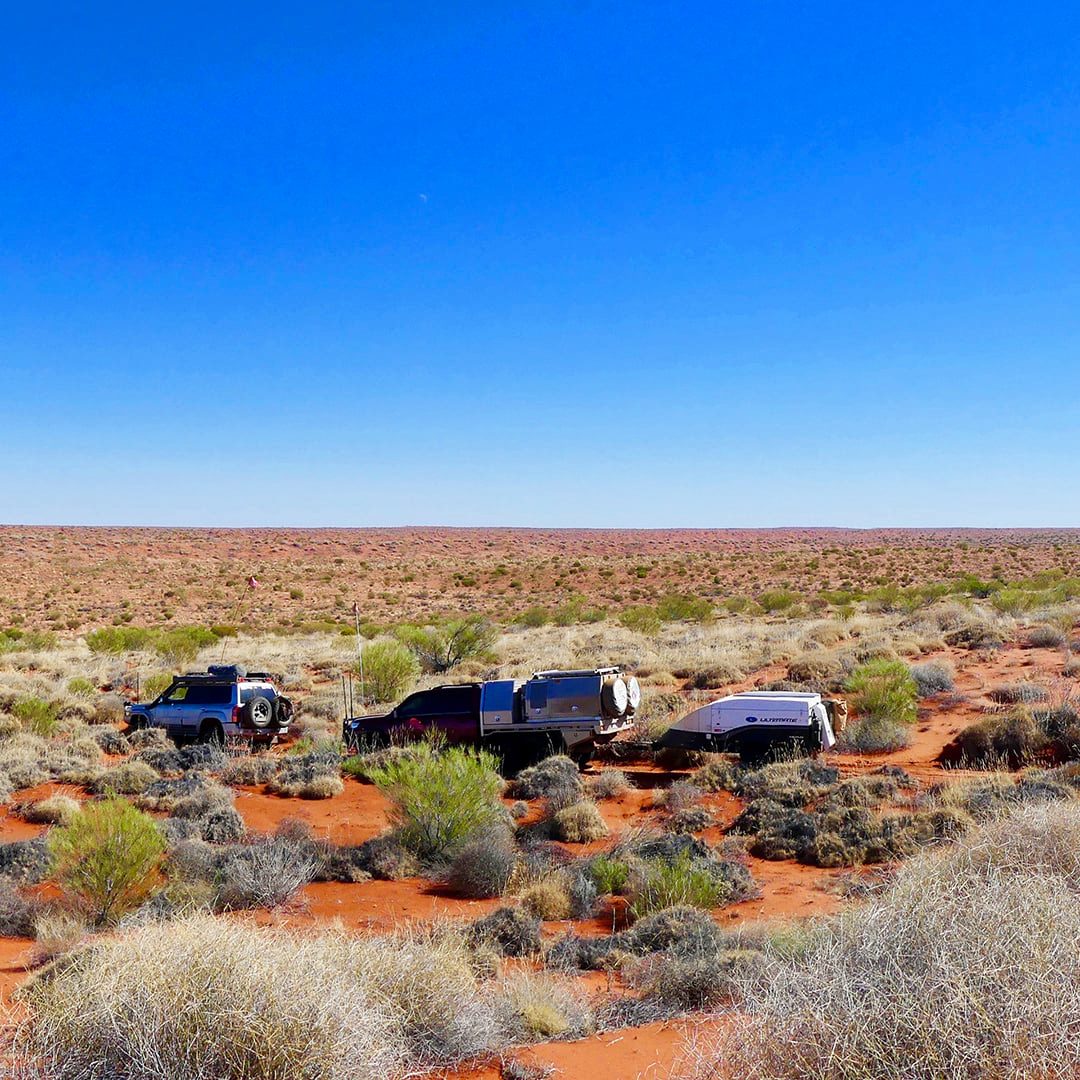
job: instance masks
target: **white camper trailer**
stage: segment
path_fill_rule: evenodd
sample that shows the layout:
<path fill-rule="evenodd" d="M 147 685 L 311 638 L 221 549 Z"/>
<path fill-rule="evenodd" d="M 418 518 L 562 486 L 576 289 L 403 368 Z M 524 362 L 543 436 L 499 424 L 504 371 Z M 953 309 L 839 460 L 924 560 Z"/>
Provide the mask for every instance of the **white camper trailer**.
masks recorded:
<path fill-rule="evenodd" d="M 747 757 L 756 757 L 785 746 L 811 753 L 829 749 L 835 745 L 834 719 L 840 727 L 846 712 L 846 703 L 826 701 L 818 693 L 778 691 L 754 691 L 735 694 L 713 701 L 691 712 L 673 725 L 659 741 L 658 746 L 716 752 L 736 752 Z"/>

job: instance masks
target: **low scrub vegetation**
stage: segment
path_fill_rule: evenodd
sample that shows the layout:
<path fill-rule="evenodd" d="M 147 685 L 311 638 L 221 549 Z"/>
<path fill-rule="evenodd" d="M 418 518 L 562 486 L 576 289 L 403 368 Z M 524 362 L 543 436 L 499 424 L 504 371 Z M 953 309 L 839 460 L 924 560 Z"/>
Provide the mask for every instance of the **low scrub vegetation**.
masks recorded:
<path fill-rule="evenodd" d="M 764 977 L 742 979 L 737 1005 L 712 1049 L 697 1051 L 696 1080 L 749 1076 L 770 1080 L 894 1080 L 898 1065 L 910 1080 L 1072 1076 L 1080 1056 L 1080 911 L 1075 898 L 1080 881 L 1080 809 L 1072 802 L 1028 808 L 983 828 L 943 855 L 928 855 L 903 866 L 883 895 L 823 926 L 805 951 L 793 960 L 773 956 Z M 826 1018 L 828 1038 L 822 1038 L 822 1018 Z"/>
<path fill-rule="evenodd" d="M 28 1016 L 16 1035 L 16 1054 L 55 1080 L 75 1080 L 104 1075 L 170 1078 L 174 1080 L 271 1080 L 288 1077 L 351 1077 L 373 1080 L 452 1065 L 475 1055 L 497 1051 L 518 1038 L 580 1031 L 588 1025 L 588 1013 L 541 974 L 528 991 L 481 976 L 465 938 L 446 931 L 368 938 L 333 933 L 303 937 L 205 917 L 195 917 L 100 940 L 46 979 L 32 983 L 23 997 Z M 568 1024 L 561 1032 L 552 1030 L 536 1007 L 545 1000 Z"/>

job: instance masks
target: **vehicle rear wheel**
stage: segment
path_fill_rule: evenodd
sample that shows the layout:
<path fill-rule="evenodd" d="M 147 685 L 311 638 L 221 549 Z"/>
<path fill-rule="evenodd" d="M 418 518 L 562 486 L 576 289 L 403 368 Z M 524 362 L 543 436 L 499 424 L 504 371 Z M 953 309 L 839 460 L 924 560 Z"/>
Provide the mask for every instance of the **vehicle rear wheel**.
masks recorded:
<path fill-rule="evenodd" d="M 209 720 L 204 722 L 200 730 L 199 741 L 219 748 L 223 747 L 225 743 L 224 731 L 219 721 Z"/>

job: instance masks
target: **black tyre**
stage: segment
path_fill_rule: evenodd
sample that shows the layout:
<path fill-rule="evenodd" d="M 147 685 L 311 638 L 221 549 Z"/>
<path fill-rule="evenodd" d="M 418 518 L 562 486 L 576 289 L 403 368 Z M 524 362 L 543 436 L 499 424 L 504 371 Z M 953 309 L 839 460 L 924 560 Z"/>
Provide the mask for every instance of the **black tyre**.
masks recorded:
<path fill-rule="evenodd" d="M 256 728 L 265 728 L 270 726 L 274 719 L 275 712 L 273 702 L 265 696 L 259 695 L 254 697 L 244 705 L 241 711 L 241 716 L 247 723 Z"/>
<path fill-rule="evenodd" d="M 200 730 L 199 742 L 217 747 L 223 747 L 225 743 L 224 731 L 220 722 L 213 720 L 209 720 L 204 722 Z"/>
<path fill-rule="evenodd" d="M 280 726 L 287 726 L 291 723 L 294 713 L 294 709 L 291 700 L 285 697 L 277 697 L 273 704 L 275 722 Z"/>

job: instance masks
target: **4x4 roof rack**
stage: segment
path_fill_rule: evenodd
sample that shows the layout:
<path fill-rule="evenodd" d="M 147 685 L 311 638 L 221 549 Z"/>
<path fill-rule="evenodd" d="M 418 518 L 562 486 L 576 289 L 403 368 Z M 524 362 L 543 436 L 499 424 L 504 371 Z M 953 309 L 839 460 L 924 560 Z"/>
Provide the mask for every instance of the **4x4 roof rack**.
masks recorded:
<path fill-rule="evenodd" d="M 214 672 L 188 672 L 176 677 L 188 680 L 199 680 L 207 682 L 231 682 L 237 680 L 270 680 L 274 677 L 270 672 L 255 671 L 231 674 L 224 671 Z"/>

